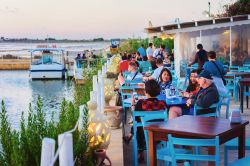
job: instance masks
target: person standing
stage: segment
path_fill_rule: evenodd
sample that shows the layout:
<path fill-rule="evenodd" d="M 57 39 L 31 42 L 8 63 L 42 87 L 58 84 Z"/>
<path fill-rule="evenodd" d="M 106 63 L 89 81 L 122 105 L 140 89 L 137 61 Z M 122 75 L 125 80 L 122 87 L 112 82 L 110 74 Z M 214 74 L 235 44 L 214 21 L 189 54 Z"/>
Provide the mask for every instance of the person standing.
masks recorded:
<path fill-rule="evenodd" d="M 203 69 L 209 71 L 211 74 L 213 78 L 213 81 L 217 88 L 220 94 L 226 94 L 228 92 L 225 86 L 222 79 L 226 72 L 223 65 L 220 61 L 216 60 L 216 53 L 214 51 L 210 51 L 209 53 L 208 51 L 208 60 L 210 60 L 204 63 Z"/>
<path fill-rule="evenodd" d="M 153 43 L 149 43 L 148 48 L 147 47 L 146 52 L 147 56 L 153 56 L 154 51 L 153 50 Z"/>
<path fill-rule="evenodd" d="M 140 48 L 138 48 L 137 52 L 139 52 L 141 57 L 147 56 L 146 55 L 146 51 L 145 53 L 144 45 L 142 43 Z"/>
<path fill-rule="evenodd" d="M 193 61 L 194 62 L 189 63 L 188 66 L 189 67 L 194 64 L 197 63 L 198 63 L 198 67 L 197 69 L 199 73 L 202 69 L 205 62 L 208 61 L 207 52 L 203 49 L 203 45 L 202 44 L 198 44 L 197 47 L 198 50 L 200 50 L 196 53 L 195 58 Z"/>

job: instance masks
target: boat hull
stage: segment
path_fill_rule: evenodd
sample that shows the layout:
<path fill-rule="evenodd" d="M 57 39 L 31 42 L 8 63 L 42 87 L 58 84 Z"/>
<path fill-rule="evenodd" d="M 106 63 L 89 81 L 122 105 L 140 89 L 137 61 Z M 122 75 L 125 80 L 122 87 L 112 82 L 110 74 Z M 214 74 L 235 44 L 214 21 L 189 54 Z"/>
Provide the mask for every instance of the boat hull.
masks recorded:
<path fill-rule="evenodd" d="M 31 65 L 30 68 L 30 78 L 33 79 L 61 79 L 64 77 L 65 69 L 64 71 L 64 66 L 60 64 L 56 64 L 48 65 L 42 64 L 40 65 Z"/>

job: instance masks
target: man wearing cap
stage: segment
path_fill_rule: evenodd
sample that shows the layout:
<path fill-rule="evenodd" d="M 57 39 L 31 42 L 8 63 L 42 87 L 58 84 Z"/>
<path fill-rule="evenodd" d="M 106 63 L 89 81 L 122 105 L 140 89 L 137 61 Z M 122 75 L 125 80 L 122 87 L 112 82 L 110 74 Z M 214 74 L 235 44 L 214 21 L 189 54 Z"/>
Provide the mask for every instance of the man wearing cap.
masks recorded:
<path fill-rule="evenodd" d="M 197 80 L 201 88 L 198 93 L 194 95 L 190 98 L 187 100 L 186 104 L 190 109 L 179 108 L 178 110 L 175 106 L 175 108 L 170 109 L 169 114 L 169 119 L 170 119 L 183 115 L 193 115 L 194 113 L 194 105 L 195 105 L 207 108 L 216 103 L 219 102 L 219 94 L 217 89 L 214 83 L 213 82 L 212 77 L 210 72 L 206 70 L 204 70 L 198 75 Z M 215 107 L 214 109 L 207 109 L 199 110 L 197 113 L 197 115 L 203 114 L 212 113 L 216 111 Z"/>

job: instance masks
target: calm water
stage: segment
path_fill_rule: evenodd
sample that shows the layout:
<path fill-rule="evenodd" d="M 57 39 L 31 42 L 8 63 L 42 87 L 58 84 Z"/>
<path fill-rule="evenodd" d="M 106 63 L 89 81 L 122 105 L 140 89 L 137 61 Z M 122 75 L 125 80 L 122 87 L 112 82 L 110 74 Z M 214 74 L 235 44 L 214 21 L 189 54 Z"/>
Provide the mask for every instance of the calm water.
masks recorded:
<path fill-rule="evenodd" d="M 4 43 L 0 43 L 0 56 L 9 54 L 22 57 L 30 57 L 30 53 L 28 51 L 35 48 L 39 45 L 43 45 L 47 43 L 30 43 L 6 42 L 2 42 Z M 56 43 L 49 43 L 49 45 L 55 45 L 59 48 L 63 48 L 66 51 L 77 51 L 75 52 L 86 50 L 99 50 L 105 48 L 110 45 L 110 42 L 81 42 L 63 43 L 58 43 L 54 42 Z"/>
<path fill-rule="evenodd" d="M 44 111 L 51 115 L 52 111 L 58 112 L 60 108 L 60 104 L 63 98 L 65 98 L 68 100 L 73 101 L 73 93 L 74 87 L 73 82 L 69 81 L 59 80 L 39 81 L 37 80 L 33 81 L 29 79 L 29 71 L 0 71 L 0 100 L 4 100 L 9 117 L 9 119 L 13 127 L 18 129 L 19 124 L 22 111 L 27 115 L 29 104 L 35 105 L 38 96 L 39 94 L 42 98 L 44 106 Z"/>

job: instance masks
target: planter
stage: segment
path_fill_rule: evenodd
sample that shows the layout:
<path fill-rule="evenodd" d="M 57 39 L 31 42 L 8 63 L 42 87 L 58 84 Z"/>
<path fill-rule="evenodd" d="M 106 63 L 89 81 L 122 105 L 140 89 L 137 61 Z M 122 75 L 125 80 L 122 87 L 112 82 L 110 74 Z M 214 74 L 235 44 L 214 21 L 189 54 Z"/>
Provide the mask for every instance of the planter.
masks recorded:
<path fill-rule="evenodd" d="M 94 156 L 96 160 L 96 166 L 104 166 L 102 165 L 108 166 L 112 166 L 112 164 L 109 158 L 106 154 L 106 150 L 104 149 L 98 149 L 94 151 Z M 104 162 L 106 159 L 109 163 L 109 165 L 105 164 Z"/>
<path fill-rule="evenodd" d="M 110 125 L 111 127 L 111 129 L 116 129 L 120 128 L 122 118 L 121 117 L 121 113 L 122 107 L 120 106 L 109 106 L 104 108 L 104 113 L 107 117 Z"/>

